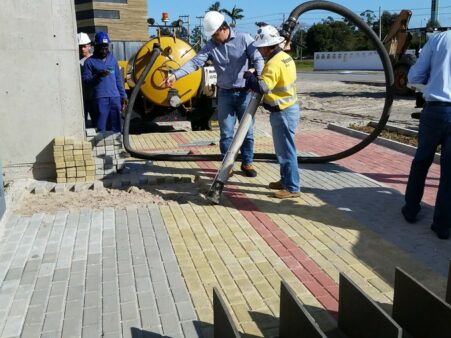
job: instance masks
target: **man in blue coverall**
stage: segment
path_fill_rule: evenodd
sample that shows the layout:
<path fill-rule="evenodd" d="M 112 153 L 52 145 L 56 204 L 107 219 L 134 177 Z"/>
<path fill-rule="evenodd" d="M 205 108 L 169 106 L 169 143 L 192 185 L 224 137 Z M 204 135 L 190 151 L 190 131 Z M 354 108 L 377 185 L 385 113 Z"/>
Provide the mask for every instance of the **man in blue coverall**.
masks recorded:
<path fill-rule="evenodd" d="M 128 102 L 117 60 L 109 51 L 109 46 L 110 40 L 107 34 L 103 32 L 98 32 L 95 37 L 94 54 L 85 61 L 82 74 L 83 82 L 92 86 L 93 109 L 97 112 L 97 121 L 94 121 L 94 125 L 100 133 L 109 130 L 116 132 L 121 132 L 121 110 L 125 109 L 128 104 Z"/>
<path fill-rule="evenodd" d="M 211 38 L 195 57 L 169 75 L 163 83 L 170 87 L 180 78 L 203 66 L 208 60 L 212 61 L 217 74 L 218 98 L 218 116 L 220 131 L 220 152 L 224 156 L 232 142 L 234 134 L 234 129 L 237 119 L 240 121 L 250 101 L 251 95 L 250 91 L 245 87 L 244 72 L 248 70 L 251 65 L 256 69 L 257 74 L 261 74 L 264 64 L 264 60 L 253 44 L 254 40 L 249 34 L 236 31 L 226 23 L 223 15 L 216 11 L 210 11 L 204 16 L 203 24 L 205 35 Z M 246 176 L 255 177 L 257 173 L 253 165 L 253 149 L 254 141 L 252 124 L 240 149 L 242 160 L 241 169 Z"/>
<path fill-rule="evenodd" d="M 423 95 L 426 102 L 420 117 L 420 121 L 418 137 L 418 147 L 411 168 L 405 195 L 405 205 L 402 209 L 402 213 L 407 222 L 414 223 L 421 208 L 420 203 L 423 195 L 426 177 L 433 160 L 438 145 L 442 145 L 440 165 L 440 180 L 436 200 L 433 221 L 431 228 L 441 240 L 450 238 L 451 216 L 451 30 L 431 37 L 422 50 L 419 58 L 409 71 L 408 81 L 414 85 L 418 83 L 426 85 Z"/>

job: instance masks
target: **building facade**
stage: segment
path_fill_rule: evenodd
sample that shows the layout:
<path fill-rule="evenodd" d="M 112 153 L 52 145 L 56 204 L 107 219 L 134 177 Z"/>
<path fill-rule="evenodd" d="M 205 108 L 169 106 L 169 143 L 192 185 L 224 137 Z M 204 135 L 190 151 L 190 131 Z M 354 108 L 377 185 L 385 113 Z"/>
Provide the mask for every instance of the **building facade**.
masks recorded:
<path fill-rule="evenodd" d="M 146 41 L 148 37 L 147 10 L 147 0 L 74 0 L 76 13 L 77 27 L 77 31 L 88 33 L 92 38 L 97 32 L 102 31 L 108 33 L 112 41 Z"/>

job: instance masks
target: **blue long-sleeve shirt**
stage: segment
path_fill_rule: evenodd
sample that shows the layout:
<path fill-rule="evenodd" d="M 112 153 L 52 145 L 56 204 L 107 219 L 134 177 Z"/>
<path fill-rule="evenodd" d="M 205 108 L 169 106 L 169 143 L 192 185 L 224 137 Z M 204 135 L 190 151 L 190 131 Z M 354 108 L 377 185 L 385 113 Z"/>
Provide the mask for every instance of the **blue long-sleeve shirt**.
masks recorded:
<path fill-rule="evenodd" d="M 178 79 L 186 75 L 203 66 L 209 58 L 211 59 L 217 74 L 217 86 L 224 89 L 241 88 L 245 86 L 245 80 L 243 77 L 244 72 L 250 68 L 250 66 L 256 68 L 257 74 L 261 74 L 264 64 L 263 57 L 253 45 L 254 40 L 249 34 L 235 31 L 230 27 L 230 35 L 228 40 L 224 43 L 217 43 L 211 38 L 206 44 L 197 54 L 195 57 L 190 60 L 180 68 L 173 73 Z"/>
<path fill-rule="evenodd" d="M 126 93 L 124 87 L 123 81 L 117 61 L 111 53 L 108 53 L 105 60 L 99 58 L 95 55 L 91 56 L 85 61 L 82 72 L 82 79 L 84 83 L 89 85 L 92 89 L 92 98 L 111 97 L 117 97 L 126 98 Z M 111 74 L 102 77 L 98 74 L 103 71 L 109 69 Z"/>
<path fill-rule="evenodd" d="M 421 51 L 419 59 L 411 68 L 408 75 L 408 81 L 412 84 L 418 83 L 427 85 L 422 95 L 426 101 L 434 101 L 451 102 L 451 31 L 447 31 L 432 36 L 425 45 Z"/>

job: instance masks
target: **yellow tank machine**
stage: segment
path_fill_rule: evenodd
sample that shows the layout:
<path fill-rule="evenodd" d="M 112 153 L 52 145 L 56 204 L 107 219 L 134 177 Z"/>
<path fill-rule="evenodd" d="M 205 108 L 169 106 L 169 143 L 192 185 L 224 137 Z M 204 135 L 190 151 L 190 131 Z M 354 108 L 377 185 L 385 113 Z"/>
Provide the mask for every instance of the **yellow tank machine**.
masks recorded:
<path fill-rule="evenodd" d="M 126 74 L 126 87 L 132 90 L 146 66 L 149 62 L 154 45 L 159 45 L 161 52 L 150 69 L 140 87 L 139 94 L 134 105 L 130 127 L 130 133 L 137 133 L 171 131 L 175 130 L 170 126 L 159 126 L 157 122 L 183 121 L 190 120 L 192 130 L 203 130 L 210 129 L 209 120 L 215 111 L 216 103 L 216 74 L 213 67 L 204 67 L 178 80 L 171 89 L 160 85 L 170 71 L 178 69 L 196 55 L 195 48 L 177 36 L 177 31 L 182 25 L 182 20 L 177 21 L 176 25 L 155 25 L 153 19 L 148 19 L 149 27 L 157 27 L 157 34 L 143 45 L 128 63 Z M 167 13 L 163 13 L 163 22 L 168 19 Z M 124 62 L 121 66 L 125 68 Z"/>

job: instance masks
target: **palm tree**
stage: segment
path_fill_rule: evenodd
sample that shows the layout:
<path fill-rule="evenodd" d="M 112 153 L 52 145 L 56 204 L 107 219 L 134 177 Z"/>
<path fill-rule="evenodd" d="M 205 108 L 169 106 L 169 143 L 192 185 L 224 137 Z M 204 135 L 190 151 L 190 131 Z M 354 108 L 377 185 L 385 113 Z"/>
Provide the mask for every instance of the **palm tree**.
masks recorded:
<path fill-rule="evenodd" d="M 221 2 L 217 1 L 211 5 L 208 9 L 208 11 L 221 11 L 220 8 L 220 3 Z"/>
<path fill-rule="evenodd" d="M 229 17 L 231 18 L 231 26 L 234 27 L 236 26 L 236 20 L 239 20 L 245 17 L 241 14 L 243 11 L 243 9 L 235 7 L 237 6 L 235 5 L 231 11 L 229 11 L 226 9 L 221 9 L 220 11 L 225 14 Z"/>

